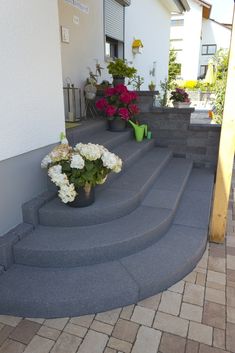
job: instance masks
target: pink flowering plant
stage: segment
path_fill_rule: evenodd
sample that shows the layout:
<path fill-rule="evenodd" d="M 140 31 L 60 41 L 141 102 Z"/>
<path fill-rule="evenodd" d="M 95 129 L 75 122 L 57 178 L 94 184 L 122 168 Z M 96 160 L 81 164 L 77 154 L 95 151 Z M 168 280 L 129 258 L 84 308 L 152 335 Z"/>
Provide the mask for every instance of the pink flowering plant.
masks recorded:
<path fill-rule="evenodd" d="M 190 100 L 188 94 L 185 90 L 180 88 L 176 88 L 175 90 L 171 92 L 171 95 L 170 100 L 172 100 L 174 102 L 181 102 L 190 103 Z"/>
<path fill-rule="evenodd" d="M 124 120 L 127 121 L 132 118 L 139 113 L 139 109 L 136 103 L 138 97 L 136 93 L 128 90 L 126 86 L 122 84 L 119 84 L 114 87 L 106 89 L 104 93 L 104 97 L 97 101 L 96 108 L 100 111 L 104 112 L 108 119 L 112 120 L 117 117 L 119 117 Z"/>

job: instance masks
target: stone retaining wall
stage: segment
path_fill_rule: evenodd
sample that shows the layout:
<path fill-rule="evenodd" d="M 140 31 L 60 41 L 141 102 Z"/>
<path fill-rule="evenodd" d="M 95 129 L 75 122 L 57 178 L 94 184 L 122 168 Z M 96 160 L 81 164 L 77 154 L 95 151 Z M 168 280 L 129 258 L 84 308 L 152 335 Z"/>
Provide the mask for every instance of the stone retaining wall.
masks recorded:
<path fill-rule="evenodd" d="M 138 120 L 142 123 L 146 123 L 149 127 L 158 146 L 171 148 L 175 156 L 188 158 L 192 159 L 197 167 L 211 167 L 215 168 L 217 163 L 219 141 L 221 126 L 210 124 L 190 124 L 191 113 L 195 110 L 191 108 L 182 109 L 172 108 L 152 108 L 150 112 L 141 113 Z"/>

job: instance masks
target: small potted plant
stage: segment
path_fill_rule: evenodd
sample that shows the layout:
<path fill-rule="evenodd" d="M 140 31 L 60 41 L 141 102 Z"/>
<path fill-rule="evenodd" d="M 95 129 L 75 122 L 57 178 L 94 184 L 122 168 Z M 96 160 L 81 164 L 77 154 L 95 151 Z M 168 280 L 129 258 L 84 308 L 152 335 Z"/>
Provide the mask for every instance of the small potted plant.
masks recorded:
<path fill-rule="evenodd" d="M 74 148 L 70 147 L 66 138 L 62 136 L 61 144 L 55 147 L 41 162 L 41 168 L 48 168 L 48 174 L 52 182 L 59 188 L 58 195 L 62 202 L 72 207 L 86 207 L 92 204 L 95 198 L 94 189 L 95 185 L 102 184 L 106 181 L 108 174 L 112 172 L 119 173 L 122 167 L 122 160 L 117 156 L 109 151 L 103 146 L 89 143 L 87 144 L 78 143 Z"/>
<path fill-rule="evenodd" d="M 116 85 L 121 83 L 124 84 L 125 82 L 125 78 L 133 78 L 137 71 L 134 67 L 130 67 L 125 60 L 120 59 L 116 59 L 108 64 L 107 69 L 108 67 L 108 71 L 113 77 L 113 85 L 116 86 Z"/>
<path fill-rule="evenodd" d="M 107 88 L 104 93 L 104 98 L 102 98 L 96 102 L 96 108 L 100 111 L 104 112 L 108 120 L 108 128 L 110 131 L 114 131 L 118 132 L 123 131 L 126 127 L 126 122 L 137 114 L 139 113 L 139 109 L 136 104 L 135 104 L 137 100 L 137 96 L 136 92 L 129 91 L 125 85 L 121 84 L 111 88 Z"/>
<path fill-rule="evenodd" d="M 149 85 L 150 86 L 148 86 L 150 91 L 155 91 L 156 87 L 155 83 L 152 81 L 151 81 Z"/>
<path fill-rule="evenodd" d="M 170 100 L 172 101 L 174 107 L 177 108 L 188 108 L 191 103 L 190 99 L 189 98 L 188 94 L 184 89 L 180 88 L 176 88 L 175 90 L 171 92 Z"/>

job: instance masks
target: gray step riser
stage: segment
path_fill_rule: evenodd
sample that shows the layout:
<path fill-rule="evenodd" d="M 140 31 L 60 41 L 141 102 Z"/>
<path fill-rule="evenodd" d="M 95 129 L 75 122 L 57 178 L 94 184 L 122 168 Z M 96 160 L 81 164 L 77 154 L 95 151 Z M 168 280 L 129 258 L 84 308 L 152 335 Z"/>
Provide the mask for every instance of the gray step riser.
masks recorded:
<path fill-rule="evenodd" d="M 40 268 L 16 265 L 0 276 L 0 291 L 1 295 L 0 306 L 0 314 L 13 315 L 27 317 L 42 317 L 46 318 L 76 316 L 100 312 L 135 303 L 168 288 L 193 270 L 200 259 L 206 247 L 208 225 L 206 216 L 201 224 L 201 228 L 194 225 L 172 225 L 168 232 L 158 242 L 142 251 L 116 261 L 96 265 L 67 269 Z M 194 220 L 194 216 L 200 208 L 202 214 L 209 210 L 211 203 L 213 181 L 208 177 L 205 189 L 201 188 L 205 175 L 200 177 L 201 172 L 192 172 L 179 205 L 175 218 L 179 221 L 184 221 L 185 209 L 188 205 L 188 195 L 195 199 L 190 208 L 191 212 L 189 220 Z M 196 191 L 199 198 L 194 197 Z"/>
<path fill-rule="evenodd" d="M 142 250 L 153 244 L 161 238 L 168 230 L 172 223 L 189 177 L 190 176 L 191 168 L 186 175 L 181 187 L 181 189 L 172 209 L 172 211 L 168 218 L 165 219 L 160 226 L 147 232 L 142 234 L 138 234 L 138 237 L 116 244 L 104 247 L 89 249 L 80 249 L 71 251 L 67 250 L 59 251 L 36 251 L 19 248 L 14 248 L 15 263 L 32 266 L 47 267 L 71 267 L 91 265 L 116 260 Z"/>
<path fill-rule="evenodd" d="M 98 296 L 94 295 L 94 301 L 87 301 L 85 296 L 82 298 L 76 298 L 72 301 L 71 299 L 61 302 L 57 300 L 48 304 L 43 301 L 37 302 L 28 300 L 26 301 L 22 300 L 14 301 L 0 300 L 0 315 L 10 315 L 26 317 L 51 318 L 70 317 L 74 317 L 102 312 L 120 307 L 136 304 L 140 301 L 165 290 L 183 278 L 194 269 L 206 249 L 207 238 L 195 254 L 192 254 L 190 262 L 181 264 L 183 265 L 175 271 L 172 272 L 166 280 L 163 278 L 161 283 L 151 282 L 147 288 L 143 291 L 139 292 L 139 294 L 127 291 L 114 298 L 109 295 L 108 290 L 105 294 L 102 299 Z"/>
<path fill-rule="evenodd" d="M 22 317 L 35 318 L 41 318 L 48 319 L 70 317 L 76 317 L 90 314 L 94 314 L 130 305 L 139 301 L 137 297 L 136 293 L 129 293 L 127 292 L 121 296 L 120 295 L 115 298 L 106 296 L 101 302 L 99 299 L 93 301 L 87 302 L 84 295 L 84 300 L 80 300 L 75 298 L 74 301 L 69 300 L 60 302 L 56 301 L 50 304 L 38 302 L 32 301 L 34 302 L 27 301 L 27 303 L 14 301 L 14 303 L 5 301 L 0 303 L 0 315 L 9 315 Z"/>
<path fill-rule="evenodd" d="M 128 131 L 128 130 L 124 133 L 125 134 L 116 132 L 114 137 L 108 141 L 103 142 L 100 144 L 103 144 L 106 148 L 111 150 L 115 148 L 117 146 L 130 140 L 131 136 L 131 131 Z M 85 143 L 89 142 L 89 135 L 85 140 L 84 138 Z"/>
<path fill-rule="evenodd" d="M 139 300 L 143 300 L 156 294 L 162 292 L 166 290 L 173 285 L 184 278 L 187 275 L 192 272 L 203 255 L 206 249 L 207 243 L 207 239 L 205 236 L 204 241 L 204 242 L 191 257 L 189 262 L 184 262 L 180 268 L 178 267 L 174 270 L 172 269 L 171 273 L 169 273 L 167 278 L 163 278 L 161 282 L 154 281 L 148 284 L 150 285 L 147 286 L 141 286 L 139 294 Z"/>
<path fill-rule="evenodd" d="M 135 238 L 122 242 L 105 247 L 93 248 L 70 251 L 35 251 L 15 248 L 14 253 L 15 263 L 23 265 L 41 267 L 72 267 L 92 265 L 117 260 L 123 257 L 127 256 L 144 249 L 149 246 L 150 246 L 160 239 L 169 228 L 174 217 L 174 211 L 172 213 L 157 229 L 153 229 L 146 232 Z"/>
<path fill-rule="evenodd" d="M 107 187 L 111 185 L 113 181 L 126 171 L 127 169 L 137 161 L 137 159 L 142 157 L 147 151 L 151 150 L 154 146 L 154 141 L 152 141 L 148 144 L 144 146 L 141 150 L 139 150 L 134 154 L 130 155 L 127 161 L 124 161 L 123 169 L 121 173 L 111 173 L 108 177 L 107 181 L 102 185 L 97 185 L 96 187 L 97 193 Z M 44 202 L 40 202 L 40 196 L 26 203 L 22 206 L 22 213 L 24 222 L 34 225 L 38 225 L 38 212 L 39 208 L 52 199 L 52 197 L 48 198 L 49 199 Z M 58 196 L 57 195 L 57 188 L 48 178 L 48 183 L 50 191 L 54 192 L 54 197 Z M 122 137 L 122 139 L 121 143 L 126 141 L 126 137 Z M 36 204 L 37 202 L 38 206 L 37 208 Z"/>
<path fill-rule="evenodd" d="M 153 141 L 147 145 L 145 145 L 143 149 L 139 150 L 134 154 L 130 156 L 129 157 L 128 159 L 124 161 L 122 171 L 119 173 L 111 173 L 108 177 L 107 181 L 102 185 L 97 185 L 97 190 L 101 190 L 104 189 L 112 184 L 114 180 L 118 178 L 121 174 L 125 173 L 126 170 L 130 167 L 140 158 L 148 151 L 152 149 L 154 146 L 154 141 Z"/>
<path fill-rule="evenodd" d="M 67 227 L 84 226 L 98 224 L 108 222 L 113 220 L 124 216 L 130 213 L 138 207 L 148 191 L 154 183 L 156 179 L 162 170 L 169 162 L 171 155 L 169 155 L 161 164 L 155 171 L 151 176 L 145 183 L 138 193 L 123 202 L 116 205 L 114 209 L 109 207 L 102 210 L 102 214 L 97 214 L 87 213 L 80 218 L 74 217 L 72 213 L 66 213 L 66 219 L 63 217 L 61 215 L 53 218 L 50 213 L 44 212 L 39 212 L 39 224 L 47 226 L 56 226 Z"/>
<path fill-rule="evenodd" d="M 98 133 L 107 129 L 107 126 L 105 121 L 104 123 L 101 119 L 98 123 L 93 126 L 89 126 L 85 128 L 79 127 L 74 128 L 70 129 L 67 130 L 66 133 L 69 143 L 73 146 L 77 144 L 81 139 L 88 139 L 91 134 Z"/>

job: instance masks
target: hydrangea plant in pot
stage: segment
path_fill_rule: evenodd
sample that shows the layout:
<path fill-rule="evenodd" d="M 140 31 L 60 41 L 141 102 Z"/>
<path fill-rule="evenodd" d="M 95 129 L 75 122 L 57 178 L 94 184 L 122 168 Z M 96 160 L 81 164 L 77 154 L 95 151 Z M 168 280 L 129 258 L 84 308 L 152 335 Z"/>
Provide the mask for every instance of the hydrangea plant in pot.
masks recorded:
<path fill-rule="evenodd" d="M 122 167 L 122 160 L 116 155 L 108 151 L 104 146 L 88 143 L 89 144 L 78 143 L 74 148 L 70 147 L 66 139 L 64 137 L 61 144 L 55 147 L 41 162 L 41 168 L 48 168 L 48 174 L 51 180 L 59 189 L 58 195 L 62 202 L 72 207 L 86 207 L 93 203 L 95 198 L 94 189 L 95 185 L 102 184 L 106 181 L 108 174 L 112 172 L 119 173 Z"/>
<path fill-rule="evenodd" d="M 110 62 L 107 67 L 108 69 L 109 75 L 110 73 L 113 77 L 113 85 L 116 86 L 116 85 L 121 83 L 124 84 L 125 82 L 125 78 L 133 78 L 137 71 L 134 67 L 130 67 L 125 60 L 120 59 L 116 59 L 116 60 Z"/>
<path fill-rule="evenodd" d="M 185 90 L 180 88 L 176 88 L 175 90 L 171 92 L 170 100 L 172 101 L 174 107 L 177 108 L 188 108 L 191 103 L 190 99 L 189 98 L 188 94 Z"/>
<path fill-rule="evenodd" d="M 114 87 L 106 89 L 104 93 L 104 97 L 96 102 L 96 106 L 98 110 L 104 112 L 108 120 L 108 128 L 109 130 L 118 132 L 123 131 L 126 127 L 126 122 L 140 112 L 136 102 L 138 98 L 136 92 L 129 91 L 125 85 L 121 84 Z"/>

